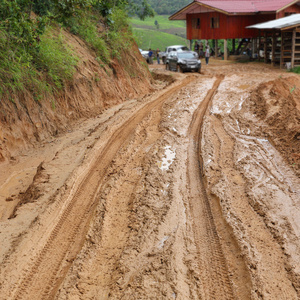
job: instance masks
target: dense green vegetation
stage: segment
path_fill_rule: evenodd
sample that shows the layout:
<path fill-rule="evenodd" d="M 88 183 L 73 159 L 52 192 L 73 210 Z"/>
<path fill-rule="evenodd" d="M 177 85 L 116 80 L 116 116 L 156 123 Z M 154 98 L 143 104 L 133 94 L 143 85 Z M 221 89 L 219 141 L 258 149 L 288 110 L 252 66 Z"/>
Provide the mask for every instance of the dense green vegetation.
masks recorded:
<path fill-rule="evenodd" d="M 182 8 L 192 2 L 192 0 L 148 0 L 149 3 L 154 10 L 157 14 L 162 15 L 166 14 L 170 15 L 174 13 Z M 133 0 L 133 2 L 138 4 L 139 3 L 143 2 L 143 0 Z"/>
<path fill-rule="evenodd" d="M 300 74 L 300 67 L 296 67 L 290 70 L 290 71 L 295 73 Z"/>
<path fill-rule="evenodd" d="M 84 39 L 87 43 L 97 54 L 97 59 L 101 64 L 105 63 L 109 64 L 111 59 L 119 59 L 121 49 L 128 49 L 132 44 L 133 39 L 132 34 L 128 27 L 128 14 L 136 13 L 142 18 L 153 15 L 153 11 L 145 0 L 138 5 L 130 6 L 132 0 L 3 0 L 0 3 L 0 96 L 14 101 L 13 96 L 25 90 L 30 91 L 36 100 L 40 100 L 45 94 L 52 93 L 62 88 L 67 80 L 71 79 L 75 71 L 78 59 L 72 50 L 64 40 L 62 30 L 68 30 Z M 99 32 L 99 23 L 107 30 Z"/>

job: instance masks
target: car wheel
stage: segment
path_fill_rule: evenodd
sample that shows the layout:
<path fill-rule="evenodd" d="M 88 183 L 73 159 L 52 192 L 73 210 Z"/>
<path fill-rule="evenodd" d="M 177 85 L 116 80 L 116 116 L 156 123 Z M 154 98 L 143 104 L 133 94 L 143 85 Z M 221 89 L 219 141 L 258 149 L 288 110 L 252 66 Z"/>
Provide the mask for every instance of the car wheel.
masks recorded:
<path fill-rule="evenodd" d="M 179 66 L 181 65 L 177 65 L 177 72 L 183 73 L 183 71 L 181 67 Z"/>
<path fill-rule="evenodd" d="M 164 57 L 162 58 L 163 64 L 166 64 L 166 58 Z"/>
<path fill-rule="evenodd" d="M 168 62 L 166 65 L 166 70 L 168 70 L 169 72 L 170 68 Z"/>

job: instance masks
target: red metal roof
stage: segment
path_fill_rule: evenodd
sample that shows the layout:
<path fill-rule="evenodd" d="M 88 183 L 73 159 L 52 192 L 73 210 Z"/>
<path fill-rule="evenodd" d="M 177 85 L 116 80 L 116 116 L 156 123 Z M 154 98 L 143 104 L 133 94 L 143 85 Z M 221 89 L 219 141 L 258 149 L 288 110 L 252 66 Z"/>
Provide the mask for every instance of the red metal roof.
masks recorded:
<path fill-rule="evenodd" d="M 223 11 L 229 13 L 247 13 L 266 12 L 277 11 L 285 7 L 297 2 L 299 1 L 285 0 L 241 0 L 237 1 L 227 0 L 194 0 L 194 2 L 198 2 L 199 4 L 203 4 L 204 6 L 208 6 L 214 9 Z"/>

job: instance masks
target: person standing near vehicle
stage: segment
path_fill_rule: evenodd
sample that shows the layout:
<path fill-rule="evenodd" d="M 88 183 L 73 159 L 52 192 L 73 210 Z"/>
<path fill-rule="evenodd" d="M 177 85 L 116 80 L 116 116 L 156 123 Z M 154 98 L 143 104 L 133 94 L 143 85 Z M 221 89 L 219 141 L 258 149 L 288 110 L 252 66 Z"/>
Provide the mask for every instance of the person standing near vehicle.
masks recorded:
<path fill-rule="evenodd" d="M 199 49 L 199 57 L 201 58 L 204 56 L 203 53 L 204 55 L 203 50 L 203 44 L 204 43 L 200 42 Z"/>
<path fill-rule="evenodd" d="M 206 46 L 205 56 L 206 64 L 207 66 L 208 64 L 210 55 L 210 51 L 209 46 Z"/>
<path fill-rule="evenodd" d="M 199 57 L 199 45 L 197 41 L 196 41 L 194 46 L 194 50 L 198 55 Z"/>
<path fill-rule="evenodd" d="M 149 60 L 149 64 L 153 64 L 153 52 L 150 47 L 148 54 Z"/>
<path fill-rule="evenodd" d="M 156 53 L 157 60 L 157 64 L 160 64 L 160 59 L 159 54 L 160 50 L 157 48 Z"/>

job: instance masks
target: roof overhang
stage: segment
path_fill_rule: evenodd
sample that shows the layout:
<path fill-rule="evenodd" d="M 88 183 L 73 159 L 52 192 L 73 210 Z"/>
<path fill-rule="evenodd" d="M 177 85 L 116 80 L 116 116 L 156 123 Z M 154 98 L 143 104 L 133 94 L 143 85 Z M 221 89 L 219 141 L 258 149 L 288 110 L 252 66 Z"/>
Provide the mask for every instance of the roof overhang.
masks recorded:
<path fill-rule="evenodd" d="M 277 10 L 276 13 L 278 13 L 283 10 L 295 4 L 296 4 L 300 5 L 299 2 L 299 0 L 296 0 L 292 1 L 292 2 Z"/>
<path fill-rule="evenodd" d="M 215 8 L 210 8 L 212 7 L 205 6 L 198 2 L 193 2 L 191 3 L 180 10 L 169 17 L 169 20 L 186 20 L 186 16 L 187 14 L 191 14 L 202 13 L 211 12 L 215 11 Z"/>

